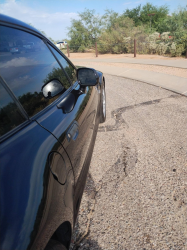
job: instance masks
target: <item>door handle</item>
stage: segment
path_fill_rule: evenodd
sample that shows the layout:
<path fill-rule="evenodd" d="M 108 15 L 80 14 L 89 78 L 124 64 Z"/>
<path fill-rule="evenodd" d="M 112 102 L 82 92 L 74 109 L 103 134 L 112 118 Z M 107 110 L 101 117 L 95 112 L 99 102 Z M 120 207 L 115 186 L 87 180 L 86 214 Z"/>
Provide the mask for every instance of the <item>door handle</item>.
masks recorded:
<path fill-rule="evenodd" d="M 79 126 L 77 122 L 75 120 L 72 125 L 71 123 L 71 125 L 66 134 L 66 136 L 69 143 L 71 140 L 75 141 L 78 136 L 79 132 Z"/>
<path fill-rule="evenodd" d="M 85 94 L 83 91 L 79 90 L 72 90 L 57 106 L 58 109 L 62 109 L 64 114 L 70 113 L 73 110 L 80 95 Z"/>

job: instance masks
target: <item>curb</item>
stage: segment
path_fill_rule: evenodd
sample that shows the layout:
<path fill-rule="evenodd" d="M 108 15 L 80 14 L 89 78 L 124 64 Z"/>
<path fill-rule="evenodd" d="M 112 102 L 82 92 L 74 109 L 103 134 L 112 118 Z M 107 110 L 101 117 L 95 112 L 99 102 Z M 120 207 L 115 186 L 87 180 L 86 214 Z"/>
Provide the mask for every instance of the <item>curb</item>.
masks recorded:
<path fill-rule="evenodd" d="M 184 67 L 170 66 L 162 64 L 148 64 L 144 63 L 132 62 L 134 63 L 130 62 L 109 62 L 111 63 L 118 63 L 127 64 L 131 64 L 146 65 L 159 66 L 164 67 L 168 67 L 182 69 L 187 69 L 187 67 Z M 98 61 L 101 63 L 108 63 L 108 62 L 102 61 Z M 93 63 L 97 63 L 97 61 L 93 61 Z M 73 62 L 73 59 L 72 60 Z"/>
<path fill-rule="evenodd" d="M 123 78 L 137 81 L 148 84 L 154 86 L 167 90 L 177 94 L 179 94 L 183 96 L 187 97 L 187 92 L 186 95 L 183 93 L 177 91 L 173 89 L 171 89 L 157 85 L 153 83 L 145 81 L 138 79 L 131 78 L 123 76 L 121 76 L 110 74 L 106 74 L 104 75 L 109 75 Z"/>
<path fill-rule="evenodd" d="M 129 62 L 129 64 L 132 64 L 145 65 L 159 66 L 164 67 L 168 67 L 182 69 L 187 69 L 187 66 L 186 68 L 184 67 L 182 67 L 170 66 L 159 64 L 152 64 L 140 63 L 134 62 L 136 63 Z M 128 62 L 110 62 L 113 63 L 125 63 L 125 64 Z"/>

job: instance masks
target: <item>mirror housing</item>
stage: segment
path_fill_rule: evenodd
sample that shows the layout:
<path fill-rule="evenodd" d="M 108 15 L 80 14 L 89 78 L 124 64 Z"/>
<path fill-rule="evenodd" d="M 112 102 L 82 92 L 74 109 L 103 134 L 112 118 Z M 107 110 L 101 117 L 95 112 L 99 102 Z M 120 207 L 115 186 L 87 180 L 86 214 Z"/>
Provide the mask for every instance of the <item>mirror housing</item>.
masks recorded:
<path fill-rule="evenodd" d="M 44 97 L 49 99 L 52 98 L 57 95 L 64 91 L 65 88 L 62 85 L 59 80 L 55 79 L 52 80 L 44 85 L 42 87 L 42 92 Z"/>
<path fill-rule="evenodd" d="M 78 81 L 81 86 L 94 86 L 99 83 L 99 76 L 96 70 L 91 68 L 78 68 L 77 71 L 77 77 Z"/>

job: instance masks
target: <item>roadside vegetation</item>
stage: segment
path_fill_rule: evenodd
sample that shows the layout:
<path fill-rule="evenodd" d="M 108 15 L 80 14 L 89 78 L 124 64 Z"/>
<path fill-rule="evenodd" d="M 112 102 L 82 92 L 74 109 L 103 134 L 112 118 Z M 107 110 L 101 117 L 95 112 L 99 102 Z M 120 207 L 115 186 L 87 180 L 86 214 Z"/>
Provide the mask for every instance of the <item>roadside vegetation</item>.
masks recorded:
<path fill-rule="evenodd" d="M 111 10 L 106 10 L 103 16 L 96 14 L 94 10 L 85 9 L 83 12 L 79 13 L 79 20 L 72 19 L 71 25 L 69 29 L 68 35 L 70 38 L 68 42 L 70 50 L 73 52 L 85 52 L 92 51 L 95 46 L 96 41 L 99 53 L 113 53 L 117 54 L 126 53 L 133 53 L 133 42 L 135 38 L 137 41 L 137 53 L 142 54 L 154 54 L 176 56 L 181 56 L 186 54 L 187 46 L 187 6 L 184 8 L 180 8 L 170 15 L 168 6 L 164 5 L 160 7 L 155 6 L 147 2 L 144 6 L 140 5 L 133 9 L 127 9 L 121 14 L 118 13 Z"/>

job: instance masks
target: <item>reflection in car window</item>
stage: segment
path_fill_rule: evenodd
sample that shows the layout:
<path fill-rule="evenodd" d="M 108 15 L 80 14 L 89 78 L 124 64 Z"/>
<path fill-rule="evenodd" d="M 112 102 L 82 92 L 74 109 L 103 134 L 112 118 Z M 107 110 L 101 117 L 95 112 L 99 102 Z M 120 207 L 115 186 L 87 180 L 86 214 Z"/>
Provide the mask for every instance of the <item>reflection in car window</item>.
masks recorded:
<path fill-rule="evenodd" d="M 65 58 L 64 58 L 53 48 L 49 45 L 51 49 L 57 58 L 60 62 L 66 72 L 70 78 L 73 83 L 77 80 L 76 77 L 76 72 L 75 68 L 66 61 Z"/>
<path fill-rule="evenodd" d="M 9 52 L 0 52 L 0 73 L 27 112 L 30 117 L 37 113 L 43 109 L 59 97 L 60 94 L 51 98 L 45 98 L 42 93 L 42 87 L 50 81 L 55 79 L 59 81 L 63 86 L 65 90 L 70 87 L 70 83 L 56 60 L 44 42 L 39 38 L 29 33 L 16 29 L 3 26 L 0 26 L 1 39 L 8 43 L 10 48 Z"/>
<path fill-rule="evenodd" d="M 0 99 L 0 136 L 1 136 L 8 132 L 19 125 L 25 121 L 25 119 L 20 111 L 14 101 L 7 92 L 1 84 L 0 82 L 0 94 L 1 92 Z"/>

